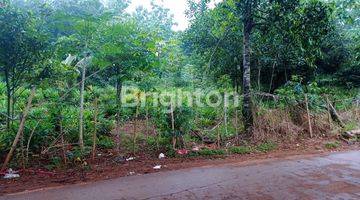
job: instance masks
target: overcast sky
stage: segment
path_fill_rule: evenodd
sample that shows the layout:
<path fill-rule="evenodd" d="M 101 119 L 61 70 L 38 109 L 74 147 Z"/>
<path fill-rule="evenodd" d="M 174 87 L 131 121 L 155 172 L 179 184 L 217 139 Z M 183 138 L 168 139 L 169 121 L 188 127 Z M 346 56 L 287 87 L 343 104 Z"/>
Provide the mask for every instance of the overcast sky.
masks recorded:
<path fill-rule="evenodd" d="M 167 8 L 171 10 L 169 11 L 174 15 L 174 19 L 178 26 L 172 28 L 175 30 L 185 30 L 188 26 L 189 24 L 187 19 L 185 15 L 185 11 L 187 7 L 187 0 L 154 0 L 155 4 L 162 5 Z M 151 8 L 150 4 L 151 0 L 132 0 L 132 3 L 128 9 L 129 13 L 135 10 L 137 6 L 142 6 L 146 8 Z M 215 2 L 219 2 L 223 0 L 213 0 L 213 1 L 210 6 L 213 7 L 215 3 Z"/>

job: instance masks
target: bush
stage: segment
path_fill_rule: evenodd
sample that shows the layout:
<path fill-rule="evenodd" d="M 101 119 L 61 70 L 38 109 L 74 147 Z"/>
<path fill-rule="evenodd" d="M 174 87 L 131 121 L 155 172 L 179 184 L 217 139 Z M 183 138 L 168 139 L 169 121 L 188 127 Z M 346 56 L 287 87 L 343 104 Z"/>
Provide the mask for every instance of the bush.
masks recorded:
<path fill-rule="evenodd" d="M 250 148 L 245 146 L 240 146 L 238 147 L 231 147 L 229 148 L 229 152 L 232 154 L 248 154 L 252 152 Z"/>
<path fill-rule="evenodd" d="M 171 149 L 168 147 L 170 143 L 171 144 L 171 138 L 167 137 L 149 136 L 145 139 L 147 148 L 151 151 L 168 151 L 166 150 Z M 172 150 L 172 146 L 170 145 L 171 147 Z"/>
<path fill-rule="evenodd" d="M 101 148 L 106 149 L 110 149 L 115 147 L 115 144 L 113 140 L 111 140 L 113 139 L 107 136 L 100 136 L 99 141 L 97 145 Z"/>
<path fill-rule="evenodd" d="M 225 155 L 226 153 L 225 151 L 221 149 L 217 150 L 213 149 L 202 149 L 204 150 L 199 150 L 201 151 L 197 152 L 198 155 L 203 156 L 210 156 L 221 155 Z"/>
<path fill-rule="evenodd" d="M 75 163 L 80 161 L 81 162 L 84 160 L 82 159 L 89 157 L 91 153 L 92 149 L 91 147 L 85 146 L 84 150 L 82 151 L 80 147 L 77 147 L 73 149 L 69 152 L 67 152 L 67 157 L 70 161 Z"/>
<path fill-rule="evenodd" d="M 310 109 L 315 110 L 319 110 L 323 109 L 324 100 L 322 96 L 322 94 L 326 94 L 330 92 L 327 88 L 321 87 L 318 86 L 317 82 L 305 83 L 304 82 L 301 76 L 293 76 L 291 81 L 290 81 L 284 86 L 283 86 L 275 91 L 279 96 L 280 98 L 280 102 L 282 107 L 290 105 L 296 105 L 301 102 L 303 102 L 305 97 L 304 95 L 307 94 L 308 98 L 309 104 Z"/>
<path fill-rule="evenodd" d="M 264 143 L 263 143 L 257 146 L 256 149 L 261 152 L 268 152 L 273 150 L 277 148 L 277 144 L 273 142 L 269 141 Z"/>

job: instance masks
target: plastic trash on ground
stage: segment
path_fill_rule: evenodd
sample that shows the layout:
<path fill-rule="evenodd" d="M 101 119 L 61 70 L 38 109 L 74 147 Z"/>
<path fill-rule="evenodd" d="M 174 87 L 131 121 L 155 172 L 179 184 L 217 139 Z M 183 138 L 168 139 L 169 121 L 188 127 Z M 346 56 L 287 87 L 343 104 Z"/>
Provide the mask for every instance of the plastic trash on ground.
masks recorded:
<path fill-rule="evenodd" d="M 192 148 L 192 151 L 196 152 L 200 151 L 200 147 L 196 146 Z"/>
<path fill-rule="evenodd" d="M 4 179 L 7 179 L 20 178 L 20 176 L 17 171 L 14 171 L 10 168 L 7 172 L 4 177 Z"/>
<path fill-rule="evenodd" d="M 160 165 L 156 165 L 158 166 L 153 167 L 153 169 L 158 170 L 160 170 L 162 166 Z"/>
<path fill-rule="evenodd" d="M 190 152 L 188 150 L 184 149 L 180 150 L 177 150 L 177 153 L 180 155 L 186 155 Z"/>
<path fill-rule="evenodd" d="M 126 161 L 130 161 L 135 160 L 135 157 L 130 157 L 126 159 Z"/>
<path fill-rule="evenodd" d="M 113 160 L 117 163 L 123 163 L 127 160 L 126 159 L 125 157 L 121 155 L 122 156 L 118 156 Z"/>
<path fill-rule="evenodd" d="M 159 159 L 164 159 L 165 158 L 165 154 L 164 153 L 160 153 L 159 155 Z"/>

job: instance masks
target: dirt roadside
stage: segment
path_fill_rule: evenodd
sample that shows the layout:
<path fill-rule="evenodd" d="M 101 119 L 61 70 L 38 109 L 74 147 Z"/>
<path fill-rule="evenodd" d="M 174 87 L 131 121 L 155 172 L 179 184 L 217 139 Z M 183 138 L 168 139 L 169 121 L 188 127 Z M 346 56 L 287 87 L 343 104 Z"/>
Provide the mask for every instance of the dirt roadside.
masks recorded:
<path fill-rule="evenodd" d="M 295 156 L 304 157 L 316 154 L 324 154 L 331 152 L 337 152 L 355 150 L 360 150 L 360 144 L 351 145 L 343 144 L 339 148 L 331 150 L 324 147 L 324 141 L 319 141 L 315 140 L 307 140 L 295 145 L 291 144 L 282 145 L 272 152 L 264 153 L 259 152 L 245 155 L 233 155 L 208 157 L 174 158 L 167 158 L 162 160 L 144 155 L 137 156 L 135 160 L 119 164 L 113 161 L 113 156 L 108 155 L 89 163 L 90 168 L 85 170 L 80 168 L 76 168 L 65 170 L 55 170 L 49 173 L 37 173 L 39 169 L 31 169 L 20 173 L 21 178 L 8 180 L 4 179 L 0 179 L 0 195 L 35 190 L 52 187 L 59 187 L 71 184 L 81 184 L 127 176 L 138 175 L 173 170 L 213 165 L 218 165 L 226 163 L 238 163 L 241 165 L 247 165 L 291 157 Z M 157 165 L 163 166 L 159 171 L 152 168 Z"/>

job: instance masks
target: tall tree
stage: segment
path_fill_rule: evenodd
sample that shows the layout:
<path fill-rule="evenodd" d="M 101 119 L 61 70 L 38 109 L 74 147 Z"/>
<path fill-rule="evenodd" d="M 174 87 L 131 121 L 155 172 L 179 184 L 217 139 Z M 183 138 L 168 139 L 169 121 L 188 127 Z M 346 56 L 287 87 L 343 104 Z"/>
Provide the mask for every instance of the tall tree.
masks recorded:
<path fill-rule="evenodd" d="M 47 41 L 44 33 L 37 25 L 37 18 L 32 17 L 30 13 L 13 7 L 6 3 L 4 6 L 0 8 L 0 65 L 6 85 L 7 103 L 7 128 L 9 128 L 11 120 L 14 116 L 14 107 L 16 99 L 16 93 L 21 86 L 24 86 L 24 81 L 39 75 L 42 66 L 40 62 L 44 57 L 44 53 L 47 48 Z"/>
<path fill-rule="evenodd" d="M 250 61 L 251 49 L 250 37 L 254 26 L 254 10 L 257 6 L 258 2 L 257 0 L 245 0 L 237 4 L 239 10 L 242 10 L 243 28 L 243 116 L 246 133 L 251 134 L 254 121 L 251 92 L 251 59 Z"/>

